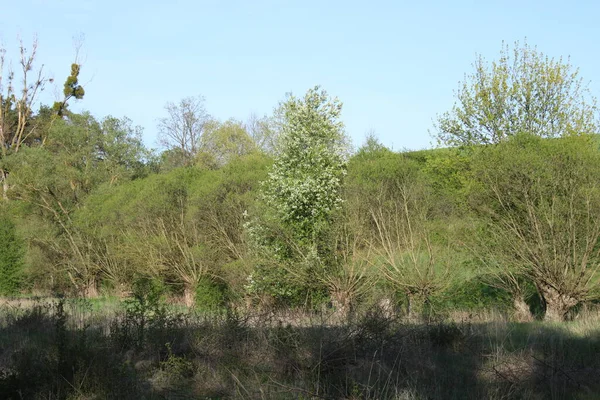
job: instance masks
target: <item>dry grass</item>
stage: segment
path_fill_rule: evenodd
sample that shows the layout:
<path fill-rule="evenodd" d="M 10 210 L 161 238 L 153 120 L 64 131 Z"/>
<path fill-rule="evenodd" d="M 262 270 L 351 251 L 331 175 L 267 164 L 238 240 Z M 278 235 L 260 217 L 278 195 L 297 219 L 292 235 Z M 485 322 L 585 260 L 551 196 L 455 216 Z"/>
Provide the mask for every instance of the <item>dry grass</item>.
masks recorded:
<path fill-rule="evenodd" d="M 332 313 L 282 312 L 278 313 L 205 315 L 183 314 L 163 309 L 147 310 L 142 325 L 141 314 L 126 314 L 116 303 L 104 310 L 96 305 L 78 301 L 64 301 L 61 309 L 56 302 L 5 304 L 0 339 L 0 398 L 89 399 L 93 398 L 202 399 L 442 399 L 531 399 L 600 398 L 600 365 L 599 314 L 594 311 L 568 323 L 553 325 L 540 322 L 514 323 L 490 313 L 477 316 L 452 315 L 453 320 L 424 323 L 408 323 L 390 318 L 379 310 L 370 310 L 349 321 L 332 320 Z"/>

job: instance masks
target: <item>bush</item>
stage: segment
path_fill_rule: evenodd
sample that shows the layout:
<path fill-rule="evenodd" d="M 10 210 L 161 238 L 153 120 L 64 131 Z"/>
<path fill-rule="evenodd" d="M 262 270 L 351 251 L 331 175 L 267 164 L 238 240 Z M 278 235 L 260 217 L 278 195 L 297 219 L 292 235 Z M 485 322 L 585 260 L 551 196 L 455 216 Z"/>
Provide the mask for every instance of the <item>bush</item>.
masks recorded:
<path fill-rule="evenodd" d="M 223 283 L 217 282 L 207 277 L 203 277 L 196 286 L 195 303 L 196 309 L 200 311 L 215 311 L 224 307 L 228 299 L 228 291 L 226 285 Z"/>
<path fill-rule="evenodd" d="M 436 308 L 444 310 L 460 310 L 477 312 L 488 309 L 509 310 L 512 306 L 512 300 L 511 295 L 507 292 L 489 285 L 477 277 L 463 282 L 458 283 L 450 287 L 444 294 L 433 300 L 436 304 Z"/>
<path fill-rule="evenodd" d="M 0 213 L 0 295 L 14 295 L 18 293 L 21 288 L 23 280 L 24 256 L 24 244 L 17 235 L 15 226 L 11 219 Z"/>

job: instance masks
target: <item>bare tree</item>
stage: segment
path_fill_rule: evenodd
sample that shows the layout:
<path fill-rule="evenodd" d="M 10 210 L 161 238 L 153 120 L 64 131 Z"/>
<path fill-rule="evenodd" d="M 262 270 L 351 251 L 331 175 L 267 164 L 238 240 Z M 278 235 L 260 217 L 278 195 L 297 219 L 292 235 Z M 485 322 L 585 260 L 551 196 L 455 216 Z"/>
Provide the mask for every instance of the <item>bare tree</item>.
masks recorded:
<path fill-rule="evenodd" d="M 185 164 L 190 164 L 200 149 L 201 143 L 201 139 L 207 123 L 210 119 L 210 115 L 206 111 L 204 104 L 205 99 L 201 96 L 184 98 L 177 104 L 170 102 L 165 105 L 165 109 L 168 115 L 158 120 L 159 143 L 167 149 L 180 151 L 183 157 Z"/>
<path fill-rule="evenodd" d="M 36 143 L 42 146 L 45 141 L 47 132 L 39 132 L 39 124 L 35 123 L 33 108 L 40 94 L 44 89 L 47 83 L 52 83 L 53 79 L 45 76 L 42 65 L 38 70 L 34 70 L 38 47 L 38 42 L 35 36 L 29 52 L 20 38 L 19 43 L 19 67 L 21 79 L 20 84 L 15 81 L 15 74 L 9 66 L 5 71 L 6 55 L 6 50 L 0 46 L 0 159 L 4 158 L 19 151 L 23 145 Z M 64 85 L 64 99 L 54 104 L 54 117 L 61 116 L 66 112 L 68 103 L 71 98 L 79 99 L 83 98 L 85 91 L 78 81 L 78 77 L 81 66 L 76 59 L 82 43 L 78 43 L 76 47 L 76 57 L 71 66 L 71 73 Z M 7 201 L 9 187 L 7 179 L 8 171 L 0 166 L 0 182 L 2 182 L 2 198 Z"/>
<path fill-rule="evenodd" d="M 27 50 L 22 40 L 19 40 L 19 46 L 20 56 L 19 63 L 22 80 L 19 90 L 15 88 L 15 73 L 9 67 L 5 75 L 6 50 L 0 46 L 0 157 L 4 158 L 10 153 L 16 153 L 27 139 L 34 134 L 35 129 L 25 130 L 32 115 L 32 107 L 47 82 L 52 81 L 43 75 L 43 66 L 34 72 L 34 64 L 36 57 L 38 45 L 37 37 L 33 39 L 31 51 Z M 8 172 L 0 168 L 0 182 L 2 180 L 3 198 L 7 200 L 8 184 L 7 179 Z"/>
<path fill-rule="evenodd" d="M 248 132 L 254 141 L 258 149 L 267 154 L 274 154 L 277 145 L 278 131 L 276 122 L 273 119 L 266 116 L 260 117 L 256 114 L 252 113 L 245 124 L 246 131 Z"/>

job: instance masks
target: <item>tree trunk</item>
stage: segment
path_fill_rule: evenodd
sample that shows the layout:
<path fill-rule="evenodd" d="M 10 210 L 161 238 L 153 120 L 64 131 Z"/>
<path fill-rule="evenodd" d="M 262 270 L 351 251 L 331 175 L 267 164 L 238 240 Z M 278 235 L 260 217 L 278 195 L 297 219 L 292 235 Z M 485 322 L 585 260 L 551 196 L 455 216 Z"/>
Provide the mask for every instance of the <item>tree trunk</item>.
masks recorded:
<path fill-rule="evenodd" d="M 184 286 L 183 300 L 185 305 L 190 308 L 194 306 L 195 304 L 195 288 L 189 285 Z"/>
<path fill-rule="evenodd" d="M 539 285 L 540 294 L 542 295 L 546 305 L 546 310 L 544 318 L 545 321 L 559 322 L 564 321 L 569 310 L 573 307 L 578 304 L 578 300 L 567 294 L 561 293 L 553 287 L 549 285 Z"/>
<path fill-rule="evenodd" d="M 380 300 L 379 300 L 377 304 L 382 313 L 385 318 L 391 319 L 395 317 L 396 315 L 396 311 L 394 306 L 394 302 L 389 298 L 385 297 Z"/>
<path fill-rule="evenodd" d="M 426 301 L 423 297 L 413 293 L 409 293 L 407 296 L 407 316 L 408 320 L 413 321 L 417 321 L 421 319 L 424 315 L 425 303 Z"/>
<path fill-rule="evenodd" d="M 85 298 L 97 298 L 99 295 L 97 282 L 94 278 L 86 282 L 83 288 L 83 294 Z"/>
<path fill-rule="evenodd" d="M 7 180 L 7 174 L 5 170 L 0 170 L 0 181 L 2 181 L 2 199 L 6 201 L 8 200 L 8 196 L 9 186 Z"/>
<path fill-rule="evenodd" d="M 515 295 L 513 301 L 514 311 L 514 315 L 515 319 L 519 322 L 529 322 L 533 320 L 533 317 L 530 311 L 528 304 L 524 300 L 522 295 Z"/>
<path fill-rule="evenodd" d="M 334 309 L 334 314 L 336 319 L 340 321 L 346 321 L 349 317 L 352 309 L 350 296 L 345 292 L 340 290 L 336 290 L 331 292 L 330 296 L 331 296 L 332 305 Z"/>

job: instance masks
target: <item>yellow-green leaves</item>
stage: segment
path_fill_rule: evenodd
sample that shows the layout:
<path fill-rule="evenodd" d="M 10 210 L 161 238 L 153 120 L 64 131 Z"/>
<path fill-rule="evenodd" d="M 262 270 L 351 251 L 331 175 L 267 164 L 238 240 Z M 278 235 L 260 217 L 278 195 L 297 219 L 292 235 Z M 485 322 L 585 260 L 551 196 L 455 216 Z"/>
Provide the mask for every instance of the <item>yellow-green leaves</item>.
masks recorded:
<path fill-rule="evenodd" d="M 597 133 L 598 127 L 598 117 L 595 100 L 590 94 L 575 68 L 567 60 L 550 58 L 525 44 L 521 46 L 517 41 L 512 51 L 508 45 L 503 46 L 499 60 L 488 64 L 480 55 L 474 64 L 474 72 L 466 77 L 456 94 L 456 102 L 452 110 L 438 117 L 436 135 L 440 143 L 448 145 L 465 145 L 498 143 L 520 132 L 530 133 L 542 137 L 559 137 L 568 135 Z"/>

